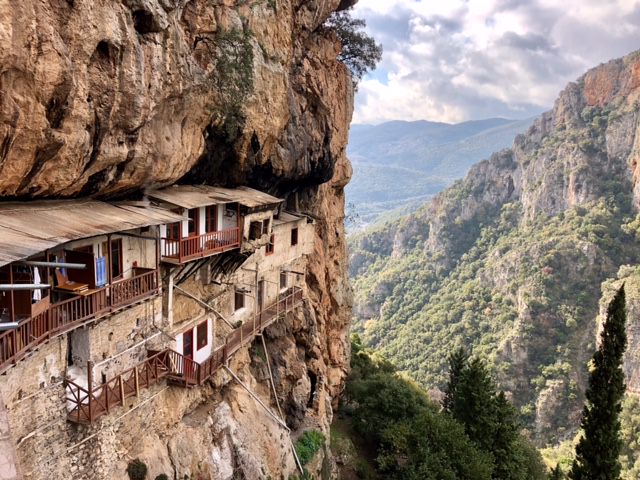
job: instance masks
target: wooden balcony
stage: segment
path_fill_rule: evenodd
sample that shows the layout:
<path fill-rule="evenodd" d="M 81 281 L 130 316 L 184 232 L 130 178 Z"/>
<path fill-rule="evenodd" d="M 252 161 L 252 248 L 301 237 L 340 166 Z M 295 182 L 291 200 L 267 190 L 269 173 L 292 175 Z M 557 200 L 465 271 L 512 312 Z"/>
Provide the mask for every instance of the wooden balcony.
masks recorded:
<path fill-rule="evenodd" d="M 52 304 L 45 310 L 20 322 L 17 329 L 0 332 L 0 373 L 21 359 L 43 342 L 61 333 L 68 331 L 85 322 L 105 316 L 118 309 L 158 294 L 157 270 L 146 269 L 143 273 L 128 279 L 118 281 L 109 286 L 94 290 L 86 294 L 74 296 L 66 300 Z"/>
<path fill-rule="evenodd" d="M 216 348 L 208 358 L 200 364 L 170 349 L 152 353 L 145 361 L 96 387 L 87 388 L 69 379 L 65 380 L 68 420 L 75 423 L 90 424 L 116 407 L 124 405 L 127 398 L 138 396 L 141 388 L 147 388 L 158 383 L 165 378 L 174 385 L 185 387 L 201 385 L 210 378 L 223 366 L 227 364 L 229 357 L 244 345 L 250 342 L 267 327 L 301 304 L 303 299 L 302 290 L 298 288 L 292 288 L 284 294 L 275 302 L 255 316 L 253 320 L 242 325 L 228 335 L 224 344 Z M 89 374 L 88 385 L 94 382 Z M 91 371 L 90 364 L 87 371 Z"/>
<path fill-rule="evenodd" d="M 200 385 L 208 379 L 220 368 L 227 363 L 229 357 L 242 347 L 251 341 L 266 328 L 301 304 L 303 300 L 303 294 L 300 288 L 295 287 L 280 295 L 278 300 L 260 312 L 250 321 L 246 322 L 228 334 L 223 345 L 217 347 L 207 359 L 199 364 L 188 359 L 188 362 L 184 362 L 185 370 L 173 370 L 169 377 L 172 383 L 187 387 L 191 386 Z"/>
<path fill-rule="evenodd" d="M 240 247 L 240 227 L 232 228 L 203 234 L 182 239 L 161 238 L 161 252 L 162 260 L 166 262 L 181 264 L 196 259 L 205 257 Z"/>

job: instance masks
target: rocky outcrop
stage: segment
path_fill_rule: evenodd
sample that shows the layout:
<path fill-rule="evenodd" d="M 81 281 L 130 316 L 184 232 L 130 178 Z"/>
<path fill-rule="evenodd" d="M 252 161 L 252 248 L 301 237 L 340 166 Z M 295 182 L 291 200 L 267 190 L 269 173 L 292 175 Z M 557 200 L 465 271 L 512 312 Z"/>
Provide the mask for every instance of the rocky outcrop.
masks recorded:
<path fill-rule="evenodd" d="M 248 185 L 285 198 L 287 207 L 307 213 L 316 220 L 316 237 L 306 279 L 310 297 L 307 309 L 296 326 L 271 328 L 267 339 L 278 367 L 278 388 L 287 407 L 287 420 L 293 428 L 312 426 L 326 430 L 349 365 L 350 291 L 346 273 L 343 190 L 352 173 L 344 151 L 353 107 L 353 87 L 347 68 L 335 59 L 341 48 L 336 36 L 321 26 L 331 12 L 351 6 L 354 0 L 271 0 L 267 1 L 203 0 L 50 0 L 0 4 L 0 199 L 79 197 L 136 197 L 147 189 L 180 182 L 202 182 L 227 186 Z M 222 396 L 201 399 L 208 414 L 182 428 L 190 431 L 173 438 L 168 430 L 157 433 L 164 437 L 160 443 L 147 436 L 144 444 L 121 448 L 121 462 L 137 453 L 167 471 L 196 472 L 227 479 L 229 466 L 238 466 L 248 479 L 291 471 L 291 465 L 281 463 L 289 444 L 267 441 L 271 434 L 254 430 L 258 413 L 236 389 L 224 388 Z M 193 436 L 204 446 L 189 457 L 191 462 L 199 454 L 221 459 L 215 472 L 174 464 Z M 240 372 L 249 383 L 261 370 L 247 361 Z M 245 451 L 249 443 L 262 446 L 249 453 Z"/>
<path fill-rule="evenodd" d="M 350 86 L 345 67 L 336 61 L 337 41 L 320 27 L 328 14 L 339 6 L 340 1 L 296 1 L 246 2 L 199 0 L 96 2 L 55 0 L 2 5 L 0 97 L 0 194 L 4 196 L 76 196 L 80 194 L 119 195 L 142 188 L 173 183 L 199 165 L 195 177 L 226 183 L 230 179 L 272 186 L 273 179 L 296 184 L 316 184 L 331 179 L 335 162 L 344 150 L 344 140 L 351 113 Z M 230 133 L 224 80 L 249 80 L 249 92 L 242 107 L 244 119 L 240 131 Z M 247 64 L 230 72 L 220 68 L 219 58 L 233 55 L 238 43 L 247 42 Z M 242 32 L 227 49 L 219 39 L 225 32 Z"/>

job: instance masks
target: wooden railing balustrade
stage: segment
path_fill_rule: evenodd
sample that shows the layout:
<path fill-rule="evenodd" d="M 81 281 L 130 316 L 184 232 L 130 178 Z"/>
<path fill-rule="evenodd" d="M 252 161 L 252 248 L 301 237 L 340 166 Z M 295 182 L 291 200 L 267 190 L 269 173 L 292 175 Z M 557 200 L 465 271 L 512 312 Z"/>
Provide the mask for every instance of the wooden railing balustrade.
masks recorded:
<path fill-rule="evenodd" d="M 88 294 L 75 296 L 66 300 L 51 305 L 41 313 L 20 322 L 17 329 L 0 332 L 0 373 L 24 357 L 27 353 L 54 336 L 72 329 L 86 321 L 100 317 L 120 308 L 158 293 L 157 270 L 151 270 L 142 274 L 129 279 L 121 280 L 111 285 L 95 290 Z"/>
<path fill-rule="evenodd" d="M 65 379 L 66 398 L 69 420 L 79 423 L 91 423 L 101 416 L 109 413 L 114 408 L 124 405 L 127 398 L 138 396 L 141 388 L 148 388 L 167 376 L 171 369 L 169 361 L 171 357 L 170 351 L 165 350 L 151 356 L 141 363 L 99 386 L 89 389 L 69 379 Z M 89 383 L 92 383 L 92 374 L 88 374 Z M 88 372 L 92 371 L 92 365 L 88 364 Z"/>
<path fill-rule="evenodd" d="M 182 239 L 161 238 L 161 256 L 167 259 L 171 259 L 176 260 L 180 263 L 218 253 L 235 248 L 240 247 L 240 227 L 211 232 Z"/>
<path fill-rule="evenodd" d="M 171 349 L 155 352 L 142 363 L 124 372 L 101 385 L 88 389 L 69 379 L 65 381 L 67 396 L 68 420 L 78 423 L 91 423 L 103 415 L 107 414 L 115 407 L 124 405 L 127 398 L 139 395 L 140 388 L 147 388 L 166 377 L 172 384 L 184 387 L 200 385 L 213 376 L 217 370 L 226 364 L 230 356 L 245 344 L 251 341 L 267 327 L 299 305 L 303 301 L 302 289 L 293 288 L 271 305 L 257 314 L 253 319 L 232 331 L 227 337 L 224 344 L 215 349 L 209 357 L 200 364 Z M 92 366 L 88 364 L 88 384 L 92 383 Z"/>

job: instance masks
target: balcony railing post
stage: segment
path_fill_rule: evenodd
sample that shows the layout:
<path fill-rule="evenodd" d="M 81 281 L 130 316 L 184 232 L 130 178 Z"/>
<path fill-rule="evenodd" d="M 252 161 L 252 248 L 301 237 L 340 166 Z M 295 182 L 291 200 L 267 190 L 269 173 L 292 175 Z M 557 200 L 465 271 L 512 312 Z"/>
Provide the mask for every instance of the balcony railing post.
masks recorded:
<path fill-rule="evenodd" d="M 125 406 L 125 393 L 124 389 L 123 378 L 121 374 L 119 377 L 119 382 L 120 394 L 121 402 L 122 406 Z"/>
<path fill-rule="evenodd" d="M 88 411 L 89 421 L 92 422 L 93 420 L 93 407 L 92 403 L 93 391 L 93 367 L 94 365 L 92 361 L 87 361 L 87 388 L 88 396 Z M 80 391 L 79 394 L 80 396 Z"/>
<path fill-rule="evenodd" d="M 153 361 L 154 365 L 155 377 L 156 384 L 159 380 L 158 371 L 158 367 L 157 356 Z"/>

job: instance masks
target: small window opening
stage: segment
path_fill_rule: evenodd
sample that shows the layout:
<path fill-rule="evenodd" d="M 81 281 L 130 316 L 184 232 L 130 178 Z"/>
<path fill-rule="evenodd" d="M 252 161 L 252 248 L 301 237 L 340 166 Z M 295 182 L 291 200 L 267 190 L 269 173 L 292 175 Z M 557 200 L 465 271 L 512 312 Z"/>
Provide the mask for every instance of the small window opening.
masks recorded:
<path fill-rule="evenodd" d="M 245 297 L 243 292 L 236 290 L 235 293 L 235 299 L 234 303 L 236 311 L 241 309 L 245 307 Z"/>
<path fill-rule="evenodd" d="M 260 238 L 262 234 L 262 223 L 258 221 L 252 221 L 250 224 L 250 232 L 249 236 L 250 240 L 255 240 Z"/>
<path fill-rule="evenodd" d="M 197 342 L 197 349 L 199 350 L 207 346 L 208 342 L 208 321 L 206 320 L 198 325 L 196 334 Z"/>
<path fill-rule="evenodd" d="M 291 230 L 291 246 L 294 246 L 298 244 L 298 228 L 296 227 Z"/>
<path fill-rule="evenodd" d="M 274 253 L 275 247 L 274 243 L 275 239 L 275 237 L 273 233 L 270 237 L 269 243 L 266 246 L 266 255 L 270 255 Z"/>

